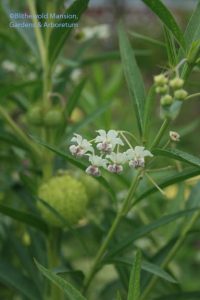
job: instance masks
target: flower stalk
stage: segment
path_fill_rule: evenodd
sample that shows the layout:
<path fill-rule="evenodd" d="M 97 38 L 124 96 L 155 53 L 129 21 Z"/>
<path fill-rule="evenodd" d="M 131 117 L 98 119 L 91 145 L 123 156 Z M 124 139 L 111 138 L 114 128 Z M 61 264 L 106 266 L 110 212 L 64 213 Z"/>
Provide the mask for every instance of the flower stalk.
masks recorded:
<path fill-rule="evenodd" d="M 130 209 L 131 203 L 131 201 L 135 193 L 140 181 L 141 177 L 142 170 L 139 170 L 136 175 L 129 190 L 129 192 L 121 208 L 117 214 L 108 233 L 97 254 L 92 267 L 85 281 L 83 290 L 84 294 L 86 292 L 98 269 L 99 265 L 100 262 L 105 253 L 108 246 L 113 237 L 118 226 L 122 218 L 127 214 Z"/>

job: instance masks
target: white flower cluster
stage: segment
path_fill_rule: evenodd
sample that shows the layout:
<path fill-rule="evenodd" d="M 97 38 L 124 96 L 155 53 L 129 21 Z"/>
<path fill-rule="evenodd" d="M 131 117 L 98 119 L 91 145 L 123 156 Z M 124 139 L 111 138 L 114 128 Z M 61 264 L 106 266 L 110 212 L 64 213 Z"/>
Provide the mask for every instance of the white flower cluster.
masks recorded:
<path fill-rule="evenodd" d="M 147 150 L 142 146 L 138 146 L 132 147 L 131 145 L 124 136 L 121 131 L 110 130 L 107 132 L 101 129 L 102 130 L 97 130 L 98 135 L 91 141 L 84 139 L 81 135 L 75 134 L 71 141 L 76 144 L 72 144 L 69 148 L 73 156 L 80 157 L 87 156 L 90 163 L 88 168 L 86 169 L 86 173 L 95 176 L 100 176 L 101 174 L 100 168 L 102 167 L 110 172 L 120 174 L 123 170 L 123 166 L 126 162 L 131 167 L 135 168 L 144 167 L 145 163 L 145 157 L 149 156 L 149 158 L 153 156 L 151 152 Z M 123 152 L 118 151 L 127 144 L 129 148 Z M 99 155 L 96 154 L 95 151 L 99 151 Z M 95 148 L 92 144 L 92 141 L 95 145 Z"/>
<path fill-rule="evenodd" d="M 83 42 L 89 39 L 91 39 L 95 37 L 99 39 L 106 39 L 110 37 L 111 33 L 111 29 L 109 25 L 107 24 L 102 24 L 94 26 L 86 27 L 85 27 L 81 29 L 76 30 L 75 35 L 75 37 L 78 41 Z"/>

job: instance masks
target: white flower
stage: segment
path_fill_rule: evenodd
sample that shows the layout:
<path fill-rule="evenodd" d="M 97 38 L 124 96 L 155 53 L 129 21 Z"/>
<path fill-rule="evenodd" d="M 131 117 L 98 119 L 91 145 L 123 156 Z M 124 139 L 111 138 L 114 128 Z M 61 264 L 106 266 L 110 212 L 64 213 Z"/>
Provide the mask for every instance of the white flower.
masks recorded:
<path fill-rule="evenodd" d="M 74 134 L 74 136 L 71 140 L 71 142 L 74 142 L 78 145 L 71 145 L 69 149 L 73 156 L 74 155 L 80 157 L 84 155 L 85 153 L 89 152 L 93 152 L 93 147 L 92 147 L 90 142 L 89 142 L 80 135 L 76 134 Z"/>
<path fill-rule="evenodd" d="M 180 134 L 176 132 L 172 131 L 170 131 L 169 134 L 171 141 L 178 142 L 180 141 Z"/>
<path fill-rule="evenodd" d="M 74 69 L 72 72 L 70 77 L 72 81 L 76 83 L 77 82 L 79 81 L 82 75 L 82 70 L 80 69 Z"/>
<path fill-rule="evenodd" d="M 7 71 L 10 72 L 15 72 L 17 68 L 16 64 L 11 61 L 7 60 L 4 60 L 2 63 L 2 68 Z"/>
<path fill-rule="evenodd" d="M 102 158 L 98 156 L 93 154 L 94 155 L 89 155 L 89 160 L 91 164 L 86 170 L 86 173 L 90 175 L 97 176 L 101 176 L 101 172 L 99 168 L 99 167 L 103 167 L 106 168 L 107 164 L 107 160 Z"/>
<path fill-rule="evenodd" d="M 116 145 L 124 145 L 122 141 L 118 136 L 118 132 L 114 130 L 110 130 L 107 132 L 104 130 L 98 130 L 99 135 L 95 138 L 95 142 L 97 143 L 97 149 L 101 151 L 103 153 L 107 154 L 111 153 L 114 149 Z"/>
<path fill-rule="evenodd" d="M 95 155 L 89 155 L 89 160 L 93 166 L 102 167 L 106 168 L 107 162 L 108 162 L 107 159 L 102 158 L 102 157 Z"/>
<path fill-rule="evenodd" d="M 111 33 L 110 28 L 108 24 L 102 24 L 100 25 L 93 26 L 87 27 L 85 27 L 80 30 L 77 30 L 75 34 L 76 39 L 82 42 L 92 38 L 96 37 L 100 39 L 107 39 L 110 35 Z"/>
<path fill-rule="evenodd" d="M 113 173 L 121 173 L 123 170 L 123 166 L 122 166 L 127 160 L 127 158 L 126 153 L 118 153 L 112 152 L 111 154 L 106 156 L 106 158 L 110 159 L 112 163 L 113 164 L 109 164 L 107 169 L 109 169 L 107 170 Z"/>
<path fill-rule="evenodd" d="M 105 39 L 109 38 L 109 37 L 111 33 L 110 28 L 108 24 L 100 24 L 102 25 L 98 25 L 93 28 L 95 35 L 100 39 Z"/>
<path fill-rule="evenodd" d="M 133 149 L 128 149 L 126 152 L 127 158 L 129 161 L 129 166 L 136 168 L 139 167 L 144 167 L 145 161 L 145 157 L 149 156 L 151 157 L 153 156 L 151 152 L 147 150 L 145 150 L 145 148 L 141 146 L 137 146 Z"/>

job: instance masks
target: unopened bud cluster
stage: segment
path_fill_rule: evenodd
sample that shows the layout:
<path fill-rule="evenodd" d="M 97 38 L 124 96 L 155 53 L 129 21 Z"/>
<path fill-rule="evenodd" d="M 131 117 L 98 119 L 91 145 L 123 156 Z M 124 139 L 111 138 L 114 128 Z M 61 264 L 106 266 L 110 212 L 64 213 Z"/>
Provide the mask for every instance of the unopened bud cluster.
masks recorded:
<path fill-rule="evenodd" d="M 86 172 L 87 173 L 94 176 L 101 176 L 101 168 L 105 169 L 112 173 L 116 173 L 118 174 L 122 172 L 125 164 L 128 163 L 129 166 L 133 168 L 143 168 L 145 165 L 145 157 L 149 156 L 149 158 L 153 156 L 151 152 L 147 150 L 142 146 L 138 146 L 132 147 L 126 137 L 124 140 L 124 134 L 120 131 L 110 130 L 107 132 L 101 129 L 97 131 L 98 135 L 91 141 L 84 139 L 81 135 L 75 134 L 71 141 L 73 143 L 69 148 L 70 152 L 77 157 L 83 157 L 88 158 L 90 165 L 87 167 Z M 124 152 L 120 150 L 125 147 L 127 148 Z"/>
<path fill-rule="evenodd" d="M 187 91 L 183 90 L 184 81 L 182 78 L 178 77 L 174 77 L 173 79 L 169 79 L 168 77 L 163 74 L 158 74 L 160 75 L 154 76 L 154 80 L 156 87 L 156 93 L 160 94 L 161 95 L 161 99 L 160 100 L 161 106 L 166 107 L 171 106 L 173 102 L 177 100 L 181 101 L 185 100 L 188 95 Z"/>

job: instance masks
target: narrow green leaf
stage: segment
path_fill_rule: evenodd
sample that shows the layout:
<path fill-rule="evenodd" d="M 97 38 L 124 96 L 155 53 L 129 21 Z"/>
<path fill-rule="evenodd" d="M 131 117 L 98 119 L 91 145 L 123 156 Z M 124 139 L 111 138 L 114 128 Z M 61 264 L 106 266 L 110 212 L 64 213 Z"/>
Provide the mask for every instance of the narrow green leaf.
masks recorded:
<path fill-rule="evenodd" d="M 127 300 L 138 300 L 140 295 L 140 279 L 141 267 L 142 259 L 141 252 L 138 250 L 135 256 L 135 259 L 133 263 L 131 272 L 129 282 L 128 296 Z"/>
<path fill-rule="evenodd" d="M 148 261 L 143 261 L 141 267 L 144 270 L 165 280 L 172 283 L 177 283 L 177 281 L 168 273 L 159 266 L 153 263 L 147 262 Z M 110 260 L 106 261 L 106 263 L 117 263 L 126 265 L 131 266 L 132 266 L 133 262 L 133 259 L 126 257 L 117 257 Z"/>
<path fill-rule="evenodd" d="M 159 297 L 157 298 L 152 299 L 154 300 L 185 300 L 183 299 L 190 300 L 199 300 L 200 298 L 200 291 L 195 291 L 191 292 L 181 292 L 173 294 L 171 294 Z"/>
<path fill-rule="evenodd" d="M 136 230 L 135 231 L 131 236 L 124 239 L 117 244 L 118 245 L 113 246 L 105 257 L 105 260 L 110 258 L 121 252 L 123 250 L 128 247 L 135 241 L 140 238 L 161 227 L 175 221 L 176 220 L 183 217 L 193 213 L 196 211 L 196 207 L 195 209 L 186 210 L 180 211 L 180 212 L 164 216 L 157 220 Z"/>
<path fill-rule="evenodd" d="M 200 1 L 198 1 L 196 8 L 193 13 L 189 21 L 184 35 L 185 37 L 186 44 L 187 48 L 190 48 L 192 44 L 192 42 L 196 41 L 200 39 L 200 21 L 199 23 L 200 17 Z"/>
<path fill-rule="evenodd" d="M 21 91 L 25 89 L 25 88 L 29 88 L 39 86 L 41 85 L 41 81 L 35 80 L 31 80 L 29 81 L 28 81 L 17 83 L 4 84 L 0 84 L 0 88 L 1 96 L 2 98 L 9 95 L 13 94 L 13 93 Z"/>
<path fill-rule="evenodd" d="M 187 164 L 193 165 L 199 167 L 200 167 L 200 158 L 192 155 L 183 151 L 176 149 L 164 149 L 166 150 L 160 149 L 155 149 L 151 152 L 155 155 L 162 156 L 170 158 L 184 162 L 189 163 Z"/>
<path fill-rule="evenodd" d="M 145 96 L 145 92 L 143 80 L 139 69 L 137 63 L 135 59 L 134 52 L 128 39 L 126 32 L 125 32 L 122 23 L 121 25 L 120 23 L 118 33 L 119 31 L 119 44 L 122 62 L 124 70 L 125 77 L 127 82 L 129 91 L 131 98 L 132 101 L 134 105 L 136 117 L 137 117 L 138 127 L 140 131 L 141 134 L 143 130 L 143 116 L 144 110 Z"/>
<path fill-rule="evenodd" d="M 167 53 L 168 57 L 169 64 L 171 67 L 175 67 L 177 65 L 178 61 L 177 57 L 177 53 L 176 49 L 175 40 L 173 35 L 170 31 L 165 25 L 164 28 L 164 32 L 166 44 Z"/>
<path fill-rule="evenodd" d="M 51 271 L 47 269 L 40 264 L 35 260 L 36 265 L 43 275 L 49 280 L 57 286 L 64 292 L 66 296 L 68 296 L 70 300 L 86 300 L 86 298 L 82 296 L 80 292 L 76 289 L 68 282 L 59 276 L 55 274 Z"/>
<path fill-rule="evenodd" d="M 64 27 L 54 28 L 53 30 L 50 37 L 49 46 L 49 60 L 52 65 L 54 61 L 55 61 L 59 54 L 63 46 L 71 31 L 73 27 L 68 27 L 66 28 Z M 72 19 L 67 19 L 68 24 L 72 24 L 76 22 L 80 19 L 80 17 L 87 8 L 87 7 L 89 0 L 77 0 L 72 3 L 72 4 L 66 11 L 65 13 L 71 15 L 76 15 L 76 20 Z M 63 19 L 61 19 L 59 23 L 63 23 Z"/>
<path fill-rule="evenodd" d="M 84 79 L 77 85 L 78 86 L 74 88 L 74 90 L 67 103 L 66 112 L 67 110 L 67 116 L 70 117 L 70 116 L 77 104 L 81 95 L 82 91 L 84 88 L 86 81 L 86 79 Z"/>
<path fill-rule="evenodd" d="M 45 143 L 37 139 L 32 136 L 32 139 L 37 143 L 43 146 L 51 151 L 64 158 L 71 164 L 75 166 L 84 171 L 87 167 L 87 165 L 80 162 L 76 159 L 57 149 L 52 146 Z M 101 177 L 94 177 L 95 179 L 96 180 L 109 192 L 113 199 L 115 199 L 115 193 L 111 186 L 109 184 L 104 177 L 100 176 Z"/>
<path fill-rule="evenodd" d="M 152 120 L 151 116 L 154 108 L 154 104 L 156 99 L 155 85 L 152 85 L 152 86 L 149 90 L 145 104 L 144 115 L 144 138 L 145 142 L 147 142 L 148 134 L 150 126 L 150 123 Z"/>
<path fill-rule="evenodd" d="M 13 27 L 15 28 L 10 28 L 12 31 L 12 29 L 16 29 L 16 30 L 28 46 L 37 57 L 39 54 L 37 44 L 36 42 L 33 28 L 27 27 Z M 1 3 L 4 10 L 8 18 L 8 19 L 10 23 L 10 12 L 11 14 L 14 10 L 14 8 L 11 8 L 8 0 L 2 0 Z M 15 19 L 12 21 L 19 23 L 23 22 L 28 23 L 29 21 L 24 20 L 26 19 Z"/>
<path fill-rule="evenodd" d="M 21 210 L 14 209 L 10 207 L 5 206 L 1 204 L 0 205 L 0 211 L 1 213 L 25 224 L 40 230 L 46 234 L 48 233 L 48 227 L 46 223 L 40 218 L 32 214 L 25 212 L 19 211 Z"/>
<path fill-rule="evenodd" d="M 41 298 L 37 290 L 30 280 L 25 276 L 21 273 L 19 269 L 15 268 L 9 264 L 9 263 L 4 260 L 0 260 L 0 281 L 8 286 L 13 288 L 20 292 L 20 294 L 21 294 L 27 297 L 27 299 L 34 300 L 40 300 Z"/>
<path fill-rule="evenodd" d="M 161 21 L 172 33 L 176 39 L 183 48 L 185 47 L 185 42 L 183 34 L 181 30 L 173 16 L 166 6 L 159 0 L 142 0 L 157 16 Z"/>
<path fill-rule="evenodd" d="M 180 173 L 170 176 L 169 176 L 160 182 L 158 182 L 158 184 L 160 188 L 164 188 L 171 185 L 176 183 L 185 181 L 187 179 L 200 175 L 200 170 L 195 168 L 190 168 Z M 158 192 L 158 189 L 155 187 L 153 187 L 148 189 L 142 193 L 137 197 L 136 198 L 134 205 L 143 199 L 152 194 Z"/>
<path fill-rule="evenodd" d="M 136 32 L 132 32 L 131 30 L 130 35 L 131 35 L 136 38 L 146 41 L 149 43 L 160 46 L 165 48 L 166 44 L 165 46 L 165 43 L 161 42 L 158 40 L 151 38 L 148 36 L 141 34 L 140 34 Z"/>

